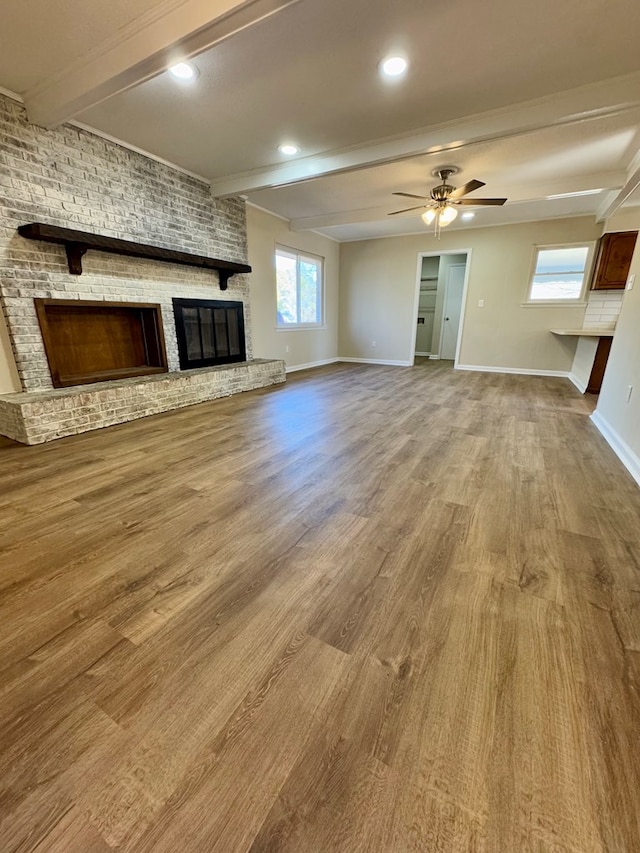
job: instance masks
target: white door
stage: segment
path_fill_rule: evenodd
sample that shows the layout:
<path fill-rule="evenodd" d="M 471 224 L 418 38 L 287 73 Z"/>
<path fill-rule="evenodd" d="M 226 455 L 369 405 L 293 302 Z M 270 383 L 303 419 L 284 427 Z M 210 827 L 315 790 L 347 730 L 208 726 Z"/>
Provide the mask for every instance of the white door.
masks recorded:
<path fill-rule="evenodd" d="M 459 329 L 466 264 L 451 265 L 448 271 L 444 304 L 443 323 L 440 358 L 454 360 L 455 358 Z"/>

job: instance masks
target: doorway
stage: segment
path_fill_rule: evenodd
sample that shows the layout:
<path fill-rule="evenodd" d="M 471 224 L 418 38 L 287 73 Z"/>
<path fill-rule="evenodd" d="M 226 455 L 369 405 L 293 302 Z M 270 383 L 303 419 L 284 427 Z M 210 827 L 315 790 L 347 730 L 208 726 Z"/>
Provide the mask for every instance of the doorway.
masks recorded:
<path fill-rule="evenodd" d="M 457 361 L 471 250 L 457 250 L 437 253 L 421 253 L 418 258 L 418 276 L 416 300 L 415 323 L 414 355 L 436 359 L 445 359 Z"/>

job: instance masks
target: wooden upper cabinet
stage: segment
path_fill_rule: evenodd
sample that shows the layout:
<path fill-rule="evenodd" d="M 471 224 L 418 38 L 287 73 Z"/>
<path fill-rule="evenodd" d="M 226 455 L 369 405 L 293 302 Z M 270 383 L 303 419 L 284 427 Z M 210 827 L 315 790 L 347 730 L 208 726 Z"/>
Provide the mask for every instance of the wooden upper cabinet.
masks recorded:
<path fill-rule="evenodd" d="M 598 246 L 598 251 L 591 288 L 593 290 L 612 290 L 625 288 L 638 231 L 608 233 L 602 236 Z"/>

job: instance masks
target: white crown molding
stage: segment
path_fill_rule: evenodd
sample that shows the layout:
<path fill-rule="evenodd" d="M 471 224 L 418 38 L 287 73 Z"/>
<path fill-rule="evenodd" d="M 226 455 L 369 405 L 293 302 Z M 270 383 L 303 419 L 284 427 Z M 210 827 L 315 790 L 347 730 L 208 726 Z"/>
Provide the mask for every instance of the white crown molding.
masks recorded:
<path fill-rule="evenodd" d="M 319 230 L 313 229 L 309 229 L 309 233 L 312 233 L 322 238 L 339 244 L 342 242 L 339 238 L 326 234 Z"/>
<path fill-rule="evenodd" d="M 287 223 L 290 231 L 295 231 L 291 227 L 291 222 L 288 218 L 269 209 L 251 202 L 246 199 L 246 196 L 240 196 L 245 198 L 245 203 L 247 207 L 251 207 L 264 213 Z M 309 229 L 304 229 L 322 238 L 339 244 L 341 241 L 335 237 L 325 234 L 320 231 L 311 228 Z"/>
<path fill-rule="evenodd" d="M 379 207 L 347 210 L 297 218 L 290 220 L 291 231 L 297 232 L 319 228 L 340 226 L 344 225 L 383 220 L 389 212 L 389 204 L 384 207 Z"/>
<path fill-rule="evenodd" d="M 456 234 L 470 230 L 493 228 L 504 228 L 517 227 L 525 224 L 573 219 L 586 219 L 593 222 L 593 213 L 571 213 L 560 215 L 551 212 L 549 215 L 532 218 L 519 219 L 513 222 L 491 223 L 470 223 L 450 229 L 447 233 Z M 391 234 L 385 234 L 373 236 L 363 236 L 342 238 L 337 242 L 344 243 L 365 242 L 377 240 L 398 239 L 416 236 L 427 236 L 433 237 L 433 231 L 429 232 L 424 225 L 421 229 Z M 322 236 L 328 236 L 319 231 Z"/>
<path fill-rule="evenodd" d="M 174 170 L 191 177 L 203 183 L 208 184 L 210 179 L 182 167 L 153 153 L 83 123 L 75 120 L 69 120 L 68 124 L 111 143 L 119 146 L 162 164 Z"/>
<path fill-rule="evenodd" d="M 0 86 L 0 94 L 5 96 L 20 103 L 24 103 L 24 100 L 22 96 L 4 87 Z"/>
<path fill-rule="evenodd" d="M 272 216 L 289 224 L 290 220 L 284 216 L 248 200 L 246 200 L 246 206 L 253 208 L 268 215 Z"/>
<path fill-rule="evenodd" d="M 406 133 L 371 141 L 363 146 L 353 146 L 295 160 L 289 163 L 252 170 L 212 181 L 212 193 L 218 197 L 305 182 L 323 176 L 381 164 L 422 154 L 437 153 L 442 156 L 446 152 L 488 142 L 530 134 L 544 128 L 571 125 L 620 114 L 640 106 L 640 71 L 635 73 L 490 111 Z"/>
<path fill-rule="evenodd" d="M 173 63 L 196 55 L 234 34 L 300 0 L 162 0 L 149 11 L 118 31 L 117 35 L 82 53 L 79 59 L 27 92 L 24 99 L 30 121 L 49 128 L 66 121 L 81 112 L 120 92 L 124 91 L 163 72 Z"/>

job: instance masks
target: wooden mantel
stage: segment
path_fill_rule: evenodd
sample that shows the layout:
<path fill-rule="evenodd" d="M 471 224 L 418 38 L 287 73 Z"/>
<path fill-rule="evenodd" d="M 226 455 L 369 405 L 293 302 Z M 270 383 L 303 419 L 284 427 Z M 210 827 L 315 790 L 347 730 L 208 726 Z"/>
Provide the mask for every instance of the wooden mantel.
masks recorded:
<path fill-rule="evenodd" d="M 244 264 L 217 259 L 115 238 L 41 223 L 30 223 L 18 227 L 18 233 L 25 238 L 64 245 L 68 260 L 69 272 L 74 275 L 82 275 L 82 257 L 89 249 L 105 252 L 215 270 L 219 273 L 220 290 L 227 290 L 228 280 L 234 274 L 251 272 L 251 266 Z"/>

